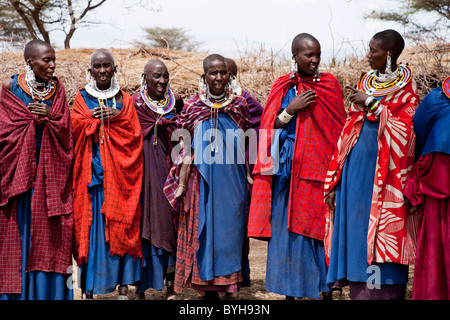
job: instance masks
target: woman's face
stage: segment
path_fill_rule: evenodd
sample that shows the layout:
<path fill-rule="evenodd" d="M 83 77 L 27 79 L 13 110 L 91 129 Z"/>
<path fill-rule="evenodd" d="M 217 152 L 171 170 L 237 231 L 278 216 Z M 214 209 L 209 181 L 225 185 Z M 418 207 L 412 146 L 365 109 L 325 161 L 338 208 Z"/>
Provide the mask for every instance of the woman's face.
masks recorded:
<path fill-rule="evenodd" d="M 51 80 L 55 71 L 56 66 L 55 61 L 55 53 L 54 49 L 48 46 L 41 45 L 43 46 L 37 46 L 35 47 L 30 59 L 27 60 L 27 63 L 30 65 L 34 72 L 36 80 L 39 82 L 46 82 Z"/>
<path fill-rule="evenodd" d="M 151 99 L 156 100 L 160 100 L 164 98 L 167 88 L 169 81 L 169 73 L 167 68 L 164 64 L 160 63 L 154 63 L 148 67 L 148 69 L 144 71 L 145 80 L 147 87 L 147 91 Z"/>
<path fill-rule="evenodd" d="M 315 74 L 319 66 L 321 59 L 321 51 L 320 44 L 316 41 L 305 39 L 300 42 L 296 51 L 293 56 L 295 58 L 298 68 L 298 72 L 301 77 L 307 76 L 311 76 Z"/>
<path fill-rule="evenodd" d="M 103 90 L 108 89 L 111 85 L 111 80 L 115 73 L 116 69 L 110 56 L 102 52 L 100 52 L 95 54 L 92 58 L 90 71 L 93 78 L 96 82 L 98 89 Z"/>
<path fill-rule="evenodd" d="M 371 69 L 378 70 L 385 70 L 388 52 L 389 51 L 382 48 L 381 44 L 381 40 L 376 40 L 372 39 L 369 43 L 369 50 L 367 55 L 369 66 L 370 64 Z"/>
<path fill-rule="evenodd" d="M 205 75 L 205 80 L 209 88 L 210 93 L 214 95 L 219 95 L 223 94 L 229 82 L 229 75 L 226 63 L 221 60 L 214 60 L 210 62 L 210 63 Z"/>

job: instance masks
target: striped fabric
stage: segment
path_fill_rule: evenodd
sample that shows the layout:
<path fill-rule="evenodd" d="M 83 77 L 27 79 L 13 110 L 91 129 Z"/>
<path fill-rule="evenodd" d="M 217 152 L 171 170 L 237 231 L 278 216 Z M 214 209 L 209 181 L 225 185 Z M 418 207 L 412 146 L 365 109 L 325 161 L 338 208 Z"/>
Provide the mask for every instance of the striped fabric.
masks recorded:
<path fill-rule="evenodd" d="M 413 116 L 419 103 L 419 98 L 414 84 L 411 80 L 407 85 L 393 93 L 383 97 L 380 101 L 384 108 L 379 117 L 378 146 L 378 154 L 373 191 L 367 242 L 367 262 L 392 262 L 404 264 L 414 263 L 415 245 L 418 216 L 411 213 L 404 203 L 403 190 L 407 175 L 412 167 L 414 161 L 415 135 L 413 129 Z M 364 121 L 378 121 L 377 117 L 371 112 L 366 114 L 358 106 L 352 105 L 345 125 L 340 137 L 328 171 L 325 183 L 325 198 L 336 186 L 340 180 L 343 166 L 346 158 L 357 141 Z M 333 230 L 334 212 L 326 208 L 326 230 L 325 247 L 327 260 L 329 258 Z"/>
<path fill-rule="evenodd" d="M 191 283 L 198 285 L 230 285 L 242 282 L 242 272 L 240 271 L 224 276 L 217 276 L 213 279 L 209 281 L 203 281 L 200 276 L 196 257 L 196 253 L 199 247 L 198 230 L 198 224 L 200 184 L 200 174 L 196 166 L 192 166 L 191 179 L 189 186 L 191 190 L 189 203 L 192 205 L 186 210 L 180 210 L 178 229 L 178 240 L 176 259 L 176 270 L 174 287 L 175 291 L 181 293 L 184 287 Z"/>

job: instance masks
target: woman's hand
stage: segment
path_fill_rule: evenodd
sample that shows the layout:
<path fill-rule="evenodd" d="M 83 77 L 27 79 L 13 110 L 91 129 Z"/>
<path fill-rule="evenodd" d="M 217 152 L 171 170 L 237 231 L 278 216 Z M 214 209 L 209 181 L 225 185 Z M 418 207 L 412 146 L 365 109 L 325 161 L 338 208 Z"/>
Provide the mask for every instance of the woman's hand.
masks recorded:
<path fill-rule="evenodd" d="M 40 103 L 35 102 L 28 104 L 28 107 L 31 113 L 32 113 L 35 115 L 43 117 L 49 117 L 51 112 L 51 108 L 48 105 Z"/>
<path fill-rule="evenodd" d="M 370 96 L 367 94 L 361 91 L 350 86 L 346 86 L 346 89 L 348 89 L 352 90 L 352 92 L 349 97 L 349 98 L 351 102 L 364 108 L 366 107 L 365 103 L 366 101 Z"/>
<path fill-rule="evenodd" d="M 120 110 L 108 107 L 103 107 L 103 110 L 101 109 L 102 107 L 97 107 L 90 110 L 91 114 L 94 118 L 96 118 L 100 119 L 102 116 L 103 114 L 103 119 L 108 119 L 113 117 L 117 115 L 120 111 Z"/>
<path fill-rule="evenodd" d="M 190 155 L 185 155 L 182 161 L 183 162 L 180 169 L 179 178 L 179 184 L 175 192 L 174 197 L 176 200 L 180 197 L 185 193 L 187 189 L 187 184 L 186 186 L 187 180 L 187 171 L 192 158 Z"/>
<path fill-rule="evenodd" d="M 286 111 L 288 114 L 293 115 L 301 110 L 302 110 L 310 105 L 315 102 L 316 98 L 317 97 L 315 92 L 311 90 L 307 90 L 294 97 L 288 106 L 287 105 Z"/>

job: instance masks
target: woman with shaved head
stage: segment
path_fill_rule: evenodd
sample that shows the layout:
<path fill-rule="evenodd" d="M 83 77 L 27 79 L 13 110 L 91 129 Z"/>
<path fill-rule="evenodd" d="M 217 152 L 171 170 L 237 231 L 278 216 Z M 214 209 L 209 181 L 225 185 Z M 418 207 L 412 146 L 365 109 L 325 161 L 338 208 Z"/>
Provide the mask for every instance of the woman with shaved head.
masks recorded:
<path fill-rule="evenodd" d="M 140 281 L 140 271 L 142 254 L 140 236 L 140 195 L 143 171 L 142 150 L 142 136 L 141 129 L 131 96 L 121 90 L 116 77 L 117 70 L 113 56 L 108 50 L 99 49 L 92 54 L 90 67 L 88 71 L 88 82 L 85 88 L 80 89 L 75 99 L 72 114 L 75 157 L 73 174 L 74 186 L 75 240 L 74 256 L 81 268 L 81 287 L 87 299 L 92 299 L 94 294 L 112 293 L 119 284 L 119 299 L 127 299 L 128 286 Z"/>
<path fill-rule="evenodd" d="M 404 40 L 397 31 L 389 29 L 375 34 L 370 41 L 367 57 L 371 70 L 363 75 L 355 88 L 348 87 L 352 104 L 329 168 L 325 190 L 328 207 L 327 216 L 326 256 L 329 262 L 328 282 L 334 286 L 339 287 L 349 284 L 350 298 L 367 300 L 382 299 L 405 299 L 406 287 L 408 280 L 408 264 L 414 263 L 415 249 L 415 238 L 418 215 L 412 213 L 404 200 L 403 189 L 407 175 L 414 162 L 415 136 L 413 128 L 413 117 L 419 101 L 411 70 L 407 65 L 396 63 L 404 47 Z"/>
<path fill-rule="evenodd" d="M 186 130 L 193 137 L 192 141 L 186 137 L 183 141 L 185 147 L 171 169 L 165 188 L 166 195 L 173 206 L 179 210 L 177 257 L 175 280 L 175 290 L 180 293 L 185 285 L 194 288 L 204 298 L 217 298 L 220 291 L 228 297 L 237 297 L 242 279 L 242 255 L 245 227 L 245 215 L 247 196 L 247 171 L 245 162 L 244 131 L 250 127 L 249 111 L 246 101 L 243 97 L 235 95 L 230 87 L 229 74 L 226 59 L 219 54 L 211 54 L 203 60 L 204 73 L 201 77 L 198 94 L 188 100 L 177 122 L 178 128 Z"/>
<path fill-rule="evenodd" d="M 161 291 L 164 287 L 164 278 L 166 281 L 166 291 L 164 299 L 174 299 L 174 284 L 176 241 L 176 232 L 174 223 L 175 213 L 163 192 L 163 187 L 172 163 L 171 158 L 172 145 L 171 136 L 176 127 L 177 116 L 183 107 L 183 101 L 180 96 L 171 90 L 169 71 L 164 62 L 158 59 L 152 59 L 145 65 L 141 79 L 141 89 L 132 96 L 141 126 L 143 134 L 144 174 L 141 198 L 142 207 L 141 230 L 143 253 L 145 264 L 142 269 L 142 278 L 137 288 L 138 299 L 145 299 L 144 291 L 150 288 Z"/>
<path fill-rule="evenodd" d="M 268 239 L 267 267 L 266 272 L 266 290 L 284 295 L 289 299 L 305 297 L 319 299 L 321 291 L 324 297 L 330 298 L 330 288 L 326 282 L 326 274 L 327 270 L 323 240 L 325 235 L 325 204 L 323 200 L 323 188 L 329 161 L 346 117 L 342 91 L 336 78 L 330 73 L 320 72 L 319 68 L 321 53 L 320 42 L 310 34 L 301 33 L 292 40 L 292 72 L 279 78 L 273 84 L 264 109 L 261 120 L 259 154 L 254 171 L 254 181 L 248 228 L 248 236 Z"/>
<path fill-rule="evenodd" d="M 70 120 L 70 113 L 63 84 L 54 76 L 55 68 L 55 50 L 47 43 L 40 40 L 32 40 L 26 45 L 24 53 L 26 72 L 13 76 L 4 82 L 0 100 L 0 299 L 50 300 L 57 299 L 72 299 L 73 293 L 66 282 L 71 274 L 72 257 L 73 207 L 71 169 L 73 154 L 72 128 Z"/>

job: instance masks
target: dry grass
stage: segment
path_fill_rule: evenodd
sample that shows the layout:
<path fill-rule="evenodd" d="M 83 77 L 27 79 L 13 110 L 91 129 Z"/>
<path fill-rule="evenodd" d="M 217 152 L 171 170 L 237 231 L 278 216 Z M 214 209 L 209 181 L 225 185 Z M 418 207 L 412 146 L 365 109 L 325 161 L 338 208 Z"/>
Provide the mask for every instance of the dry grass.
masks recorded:
<path fill-rule="evenodd" d="M 115 57 L 115 62 L 119 69 L 119 81 L 122 89 L 131 94 L 137 91 L 140 85 L 140 76 L 147 61 L 154 58 L 162 59 L 168 66 L 171 78 L 171 87 L 187 99 L 196 93 L 198 86 L 198 80 L 202 70 L 202 62 L 207 54 L 138 47 L 130 49 L 110 49 Z M 278 53 L 267 49 L 261 44 L 258 48 L 246 49 L 236 61 L 239 67 L 238 80 L 242 88 L 249 91 L 263 106 L 266 100 L 273 81 L 280 76 L 289 72 L 290 61 Z M 450 74 L 450 43 L 435 43 L 428 45 L 424 44 L 413 48 L 407 48 L 400 58 L 401 62 L 410 64 L 419 87 L 419 94 L 422 98 L 441 81 Z M 70 49 L 56 51 L 57 63 L 56 74 L 65 85 L 69 102 L 72 103 L 78 89 L 84 86 L 86 82 L 86 71 L 89 66 L 90 56 L 95 49 Z M 368 66 L 364 58 L 354 56 L 347 57 L 332 67 L 324 65 L 320 66 L 323 71 L 331 72 L 337 77 L 343 89 L 347 85 L 355 85 L 362 73 L 368 71 Z M 0 53 L 0 75 L 3 80 L 18 72 L 24 72 L 22 52 L 14 52 L 9 48 L 4 48 Z"/>

